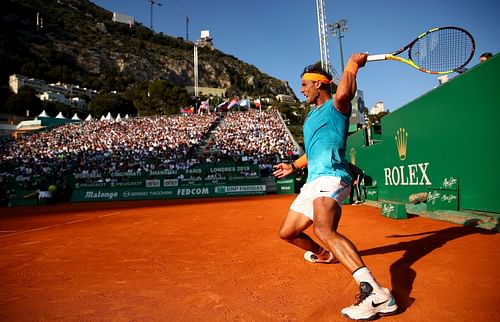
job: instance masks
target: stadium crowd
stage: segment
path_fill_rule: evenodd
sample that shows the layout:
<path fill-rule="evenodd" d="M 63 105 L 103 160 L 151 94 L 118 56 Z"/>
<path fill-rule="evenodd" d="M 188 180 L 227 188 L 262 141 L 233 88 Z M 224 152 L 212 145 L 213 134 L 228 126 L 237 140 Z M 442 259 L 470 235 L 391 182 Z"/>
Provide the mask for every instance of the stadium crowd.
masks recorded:
<path fill-rule="evenodd" d="M 210 135 L 213 128 L 221 118 L 216 114 L 196 115 L 162 116 L 125 119 L 118 121 L 89 121 L 68 124 L 32 134 L 0 145 L 0 183 L 5 187 L 6 183 L 15 181 L 18 186 L 25 190 L 45 189 L 50 184 L 56 183 L 62 185 L 61 181 L 66 175 L 79 173 L 93 177 L 99 177 L 114 172 L 136 172 L 169 169 L 187 169 L 196 164 L 207 162 L 213 163 L 230 160 L 234 162 L 247 161 L 260 164 L 262 169 L 270 169 L 271 164 L 297 154 L 283 123 L 275 111 L 264 111 L 228 112 L 209 142 L 205 153 L 199 153 L 201 146 Z"/>
<path fill-rule="evenodd" d="M 276 164 L 284 160 L 298 157 L 298 152 L 293 143 L 277 111 L 261 111 L 250 110 L 246 113 L 234 112 L 229 112 L 221 123 L 217 128 L 215 134 L 211 139 L 206 148 L 216 153 L 215 155 L 208 159 L 208 163 L 215 158 L 218 161 L 231 159 L 235 161 L 239 160 L 250 161 L 261 166 L 261 170 L 268 174 L 272 169 L 272 164 Z"/>

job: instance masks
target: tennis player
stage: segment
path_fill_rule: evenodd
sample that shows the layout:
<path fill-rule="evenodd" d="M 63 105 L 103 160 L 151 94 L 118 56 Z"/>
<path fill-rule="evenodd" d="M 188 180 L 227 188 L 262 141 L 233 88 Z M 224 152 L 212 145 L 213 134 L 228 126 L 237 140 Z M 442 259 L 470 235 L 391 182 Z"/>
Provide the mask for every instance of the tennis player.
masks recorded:
<path fill-rule="evenodd" d="M 379 315 L 395 313 L 397 308 L 394 298 L 388 289 L 382 287 L 375 279 L 364 263 L 353 243 L 337 231 L 341 215 L 341 208 L 344 200 L 349 194 L 352 180 L 348 172 L 345 157 L 346 142 L 351 111 L 351 102 L 356 92 L 356 76 L 359 68 L 365 65 L 368 54 L 356 53 L 350 57 L 339 83 L 334 99 L 332 99 L 332 76 L 318 65 L 306 67 L 302 75 L 301 92 L 312 107 L 305 121 L 303 130 L 304 134 L 305 154 L 291 164 L 283 163 L 274 166 L 274 175 L 279 179 L 307 166 L 308 172 L 307 180 L 300 193 L 293 202 L 282 224 L 279 232 L 282 239 L 305 250 L 304 259 L 313 263 L 326 263 L 339 262 L 347 268 L 359 286 L 360 293 L 355 304 L 342 310 L 342 315 L 355 320 L 371 319 Z M 303 231 L 312 224 L 315 235 L 323 246 L 322 247 Z"/>

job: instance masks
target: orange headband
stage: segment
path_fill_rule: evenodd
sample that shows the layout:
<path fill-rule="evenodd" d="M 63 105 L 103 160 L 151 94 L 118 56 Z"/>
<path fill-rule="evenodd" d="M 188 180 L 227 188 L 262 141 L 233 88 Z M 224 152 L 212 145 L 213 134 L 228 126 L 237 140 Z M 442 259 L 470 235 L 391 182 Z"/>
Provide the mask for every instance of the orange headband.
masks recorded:
<path fill-rule="evenodd" d="M 304 73 L 302 79 L 303 80 L 319 81 L 323 83 L 328 84 L 332 83 L 332 81 L 328 80 L 329 79 L 325 76 L 321 74 L 315 73 Z"/>

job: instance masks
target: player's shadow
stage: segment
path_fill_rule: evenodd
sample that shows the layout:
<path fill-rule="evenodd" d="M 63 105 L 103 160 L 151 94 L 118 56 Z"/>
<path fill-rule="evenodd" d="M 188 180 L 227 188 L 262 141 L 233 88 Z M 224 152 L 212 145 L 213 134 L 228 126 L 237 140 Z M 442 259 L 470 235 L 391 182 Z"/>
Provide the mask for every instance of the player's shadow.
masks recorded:
<path fill-rule="evenodd" d="M 495 232 L 473 227 L 480 223 L 475 219 L 465 221 L 464 226 L 451 227 L 441 230 L 420 233 L 409 235 L 392 235 L 387 237 L 393 238 L 397 238 L 417 236 L 426 236 L 417 240 L 401 242 L 396 244 L 369 249 L 359 252 L 363 256 L 378 254 L 382 254 L 397 251 L 405 251 L 402 257 L 393 263 L 390 267 L 392 287 L 392 292 L 398 305 L 398 313 L 404 312 L 416 300 L 410 296 L 415 278 L 417 274 L 412 267 L 414 263 L 434 250 L 443 246 L 449 241 L 473 234 L 495 234 Z"/>

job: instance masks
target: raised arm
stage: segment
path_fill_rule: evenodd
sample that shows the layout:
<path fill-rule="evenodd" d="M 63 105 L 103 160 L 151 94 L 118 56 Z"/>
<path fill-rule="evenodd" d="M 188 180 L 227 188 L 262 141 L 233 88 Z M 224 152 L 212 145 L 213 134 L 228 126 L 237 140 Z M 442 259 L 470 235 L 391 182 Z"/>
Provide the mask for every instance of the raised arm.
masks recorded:
<path fill-rule="evenodd" d="M 365 65 L 368 54 L 364 53 L 353 53 L 348 62 L 340 80 L 338 84 L 337 90 L 334 99 L 334 106 L 340 111 L 345 114 L 349 113 L 351 106 L 351 101 L 355 96 L 357 87 L 356 80 L 357 73 L 359 68 Z"/>

